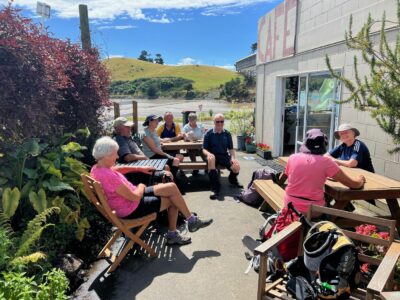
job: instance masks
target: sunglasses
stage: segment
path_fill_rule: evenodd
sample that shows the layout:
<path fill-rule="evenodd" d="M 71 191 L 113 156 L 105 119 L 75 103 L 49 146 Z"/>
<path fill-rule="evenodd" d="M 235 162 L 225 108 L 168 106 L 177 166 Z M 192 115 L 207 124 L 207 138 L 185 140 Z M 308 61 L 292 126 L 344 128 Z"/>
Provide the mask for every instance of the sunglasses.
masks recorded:
<path fill-rule="evenodd" d="M 215 123 L 222 123 L 223 125 L 224 121 L 225 120 L 216 120 Z"/>

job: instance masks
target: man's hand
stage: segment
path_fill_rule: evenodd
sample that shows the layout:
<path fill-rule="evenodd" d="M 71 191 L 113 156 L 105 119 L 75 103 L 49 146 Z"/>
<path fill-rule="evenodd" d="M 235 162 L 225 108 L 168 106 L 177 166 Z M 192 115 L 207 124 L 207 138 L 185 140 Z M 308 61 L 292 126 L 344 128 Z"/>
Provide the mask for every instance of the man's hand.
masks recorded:
<path fill-rule="evenodd" d="M 233 158 L 231 160 L 232 165 L 239 166 L 239 163 L 237 159 Z"/>
<path fill-rule="evenodd" d="M 208 153 L 207 155 L 207 159 L 210 160 L 215 159 L 215 155 L 211 153 Z"/>

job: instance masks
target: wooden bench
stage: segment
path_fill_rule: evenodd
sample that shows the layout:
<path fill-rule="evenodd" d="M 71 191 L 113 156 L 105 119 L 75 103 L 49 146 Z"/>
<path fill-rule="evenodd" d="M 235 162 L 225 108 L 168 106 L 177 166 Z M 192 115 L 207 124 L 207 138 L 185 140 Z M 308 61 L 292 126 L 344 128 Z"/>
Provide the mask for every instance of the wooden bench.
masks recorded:
<path fill-rule="evenodd" d="M 284 189 L 282 189 L 282 187 L 275 183 L 271 180 L 254 180 L 253 184 L 257 192 L 263 197 L 265 202 L 269 205 L 276 211 L 277 211 L 281 210 L 284 206 Z"/>
<path fill-rule="evenodd" d="M 367 285 L 366 289 L 358 288 L 352 292 L 350 299 L 364 299 L 368 300 L 375 299 L 385 299 L 382 296 L 394 299 L 389 297 L 397 295 L 387 292 L 392 290 L 393 284 L 393 274 L 395 266 L 400 254 L 400 243 L 394 241 L 395 229 L 396 221 L 360 215 L 340 210 L 324 207 L 311 205 L 308 212 L 307 219 L 310 220 L 310 216 L 314 213 L 320 213 L 332 217 L 339 217 L 358 221 L 365 224 L 372 224 L 378 227 L 386 227 L 389 234 L 389 239 L 385 240 L 359 234 L 353 231 L 342 229 L 345 234 L 352 240 L 367 246 L 371 244 L 377 246 L 387 247 L 387 252 L 383 259 L 376 258 L 365 253 L 359 253 L 358 258 L 361 264 L 368 263 L 378 267 L 370 282 L 363 282 Z M 257 299 L 294 299 L 286 292 L 286 278 L 281 278 L 273 282 L 265 282 L 268 275 L 267 267 L 267 263 L 268 252 L 290 236 L 299 231 L 301 232 L 301 236 L 299 245 L 303 245 L 303 223 L 295 221 L 277 234 L 273 236 L 255 249 L 255 254 L 260 254 L 260 263 L 258 287 Z M 303 247 L 299 246 L 298 255 L 302 255 Z"/>
<path fill-rule="evenodd" d="M 179 169 L 184 170 L 198 170 L 207 169 L 207 163 L 205 162 L 181 162 L 179 165 Z"/>

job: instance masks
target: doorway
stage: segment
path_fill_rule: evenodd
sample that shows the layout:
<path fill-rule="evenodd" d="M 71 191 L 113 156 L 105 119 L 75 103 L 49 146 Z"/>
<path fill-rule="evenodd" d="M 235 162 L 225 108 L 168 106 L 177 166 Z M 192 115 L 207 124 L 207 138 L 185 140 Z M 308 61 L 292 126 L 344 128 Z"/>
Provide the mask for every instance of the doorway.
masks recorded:
<path fill-rule="evenodd" d="M 283 129 L 282 139 L 283 143 L 282 149 L 283 149 L 282 153 L 285 157 L 295 152 L 296 138 L 296 125 L 298 102 L 298 86 L 299 76 L 293 76 L 284 78 L 284 110 L 282 120 L 284 124 Z"/>
<path fill-rule="evenodd" d="M 302 144 L 306 131 L 312 128 L 320 128 L 328 138 L 328 149 L 331 149 L 334 145 L 334 140 L 333 133 L 334 129 L 338 124 L 340 106 L 337 101 L 340 101 L 340 90 L 341 88 L 340 81 L 332 77 L 330 73 L 325 72 L 323 73 L 312 73 L 299 76 L 298 85 L 297 119 L 296 133 L 295 152 L 297 152 Z"/>

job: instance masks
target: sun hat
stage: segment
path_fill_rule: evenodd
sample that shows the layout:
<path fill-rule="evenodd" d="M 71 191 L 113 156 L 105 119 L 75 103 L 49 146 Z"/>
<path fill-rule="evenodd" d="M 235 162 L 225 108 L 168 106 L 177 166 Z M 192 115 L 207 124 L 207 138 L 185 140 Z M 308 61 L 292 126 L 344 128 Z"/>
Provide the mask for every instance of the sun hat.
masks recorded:
<path fill-rule="evenodd" d="M 116 118 L 113 122 L 113 127 L 116 128 L 121 125 L 131 127 L 135 124 L 127 119 L 128 118 L 123 117 L 120 117 Z"/>
<path fill-rule="evenodd" d="M 348 123 L 344 123 L 343 125 L 342 123 L 334 133 L 334 137 L 337 139 L 340 139 L 339 131 L 340 132 L 348 130 L 352 130 L 355 134 L 355 136 L 359 136 L 360 134 L 359 130 L 355 128 L 350 124 Z"/>
<path fill-rule="evenodd" d="M 157 116 L 153 114 L 148 116 L 147 116 L 144 123 L 141 125 L 146 126 L 148 126 L 150 121 L 158 119 L 158 121 L 162 121 L 164 119 L 160 116 Z"/>
<path fill-rule="evenodd" d="M 317 154 L 321 155 L 325 153 L 326 153 L 326 147 L 328 143 L 328 141 L 327 136 L 319 129 L 315 128 L 307 131 L 306 134 L 304 141 L 302 145 L 299 150 L 300 152 L 305 153 Z"/>

